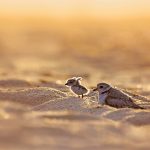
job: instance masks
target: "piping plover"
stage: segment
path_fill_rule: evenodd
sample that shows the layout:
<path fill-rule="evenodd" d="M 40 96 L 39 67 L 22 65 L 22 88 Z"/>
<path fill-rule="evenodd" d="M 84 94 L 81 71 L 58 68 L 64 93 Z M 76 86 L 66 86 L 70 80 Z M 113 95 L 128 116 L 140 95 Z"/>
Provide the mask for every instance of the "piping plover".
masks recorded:
<path fill-rule="evenodd" d="M 134 103 L 134 99 L 133 99 L 128 95 L 122 91 L 114 87 L 113 87 L 106 83 L 99 83 L 95 89 L 92 90 L 94 91 L 98 91 L 99 95 L 99 104 L 104 105 L 104 104 L 107 105 L 118 108 L 126 108 L 124 107 L 139 109 L 143 109 L 145 108 L 141 107 Z"/>
<path fill-rule="evenodd" d="M 88 93 L 88 89 L 80 84 L 80 80 L 83 78 L 80 77 L 74 77 L 72 78 L 67 80 L 66 84 L 65 85 L 70 87 L 70 90 L 77 95 L 78 95 L 79 98 L 81 95 L 82 99 L 86 93 L 87 94 Z"/>

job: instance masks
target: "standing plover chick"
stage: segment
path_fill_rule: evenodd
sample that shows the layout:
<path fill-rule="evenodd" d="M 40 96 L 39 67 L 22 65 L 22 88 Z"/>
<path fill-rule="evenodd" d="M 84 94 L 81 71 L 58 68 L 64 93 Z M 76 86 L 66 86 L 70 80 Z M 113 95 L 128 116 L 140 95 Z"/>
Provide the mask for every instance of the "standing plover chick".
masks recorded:
<path fill-rule="evenodd" d="M 81 96 L 83 99 L 84 95 L 88 93 L 88 89 L 85 87 L 81 85 L 80 80 L 83 78 L 79 77 L 74 77 L 72 78 L 67 80 L 66 84 L 65 85 L 70 87 L 70 90 L 77 95 L 78 95 L 79 98 Z"/>
<path fill-rule="evenodd" d="M 141 107 L 134 103 L 134 99 L 133 99 L 128 95 L 122 91 L 114 87 L 113 87 L 106 83 L 99 83 L 95 89 L 92 90 L 94 91 L 98 91 L 99 95 L 99 104 L 103 105 L 107 105 L 117 108 L 126 108 L 124 107 L 139 109 L 143 109 L 145 108 Z"/>

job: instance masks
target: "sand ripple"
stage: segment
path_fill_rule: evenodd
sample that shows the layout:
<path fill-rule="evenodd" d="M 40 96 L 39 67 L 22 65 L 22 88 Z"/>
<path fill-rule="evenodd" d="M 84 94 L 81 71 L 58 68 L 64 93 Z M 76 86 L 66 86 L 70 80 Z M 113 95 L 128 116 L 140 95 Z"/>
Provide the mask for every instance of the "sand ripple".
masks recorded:
<path fill-rule="evenodd" d="M 57 88 L 57 84 L 53 84 L 50 88 L 50 83 L 46 86 L 35 84 L 36 86 L 24 86 L 24 83 L 19 82 L 20 85 L 16 88 L 11 88 L 12 84 L 0 89 L 0 96 L 1 100 L 0 105 L 0 141 L 1 149 L 10 150 L 34 150 L 32 149 L 40 150 L 59 149 L 63 150 L 70 149 L 85 149 L 89 150 L 94 149 L 122 149 L 149 149 L 150 130 L 150 109 L 142 110 L 136 110 L 127 108 L 121 109 L 117 109 L 107 106 L 97 108 L 96 95 L 93 93 L 89 94 L 89 97 L 85 97 L 84 100 L 78 98 L 73 95 L 62 85 Z M 139 95 L 140 102 L 147 102 L 149 106 L 149 101 L 145 99 L 140 99 Z M 5 82 L 0 82 L 1 83 L 5 84 Z"/>

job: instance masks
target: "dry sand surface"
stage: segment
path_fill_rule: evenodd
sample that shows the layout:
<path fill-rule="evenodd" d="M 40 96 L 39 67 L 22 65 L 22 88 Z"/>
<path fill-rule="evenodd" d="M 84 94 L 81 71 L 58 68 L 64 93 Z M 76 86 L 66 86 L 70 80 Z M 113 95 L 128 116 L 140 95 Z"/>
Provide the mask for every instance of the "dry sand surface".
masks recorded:
<path fill-rule="evenodd" d="M 88 97 L 81 99 L 76 97 L 64 86 L 65 80 L 60 77 L 61 80 L 56 80 L 50 76 L 49 80 L 44 76 L 39 76 L 32 80 L 33 76 L 31 75 L 26 76 L 24 72 L 18 75 L 20 79 L 10 79 L 9 75 L 1 75 L 0 86 L 0 100 L 1 98 L 0 107 L 0 149 L 5 150 L 47 150 L 52 149 L 50 150 L 84 149 L 88 150 L 97 149 L 131 149 L 149 149 L 150 147 L 149 141 L 150 137 L 150 103 L 148 90 L 137 86 L 133 87 L 134 83 L 125 88 L 120 83 L 120 88 L 136 99 L 138 104 L 147 108 L 146 110 L 136 110 L 127 108 L 121 109 L 117 109 L 107 106 L 97 108 L 97 94 L 91 92 Z M 91 88 L 90 84 L 84 82 L 86 80 L 92 83 L 88 77 L 82 82 Z M 45 76 L 49 76 L 48 72 Z"/>

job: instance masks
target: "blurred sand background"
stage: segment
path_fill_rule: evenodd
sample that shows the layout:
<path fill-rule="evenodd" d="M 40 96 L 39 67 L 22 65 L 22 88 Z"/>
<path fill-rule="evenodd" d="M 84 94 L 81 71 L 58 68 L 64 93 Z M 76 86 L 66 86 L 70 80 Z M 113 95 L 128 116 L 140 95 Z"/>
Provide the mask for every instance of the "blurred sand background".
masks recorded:
<path fill-rule="evenodd" d="M 112 149 L 149 149 L 150 129 L 150 48 L 150 2 L 146 0 L 141 1 L 139 0 L 113 0 L 95 0 L 97 1 L 84 0 L 80 1 L 70 0 L 43 1 L 39 0 L 22 1 L 16 0 L 8 0 L 0 1 L 0 101 L 0 149 L 5 150 L 24 150 L 73 149 Z M 82 76 L 84 85 L 91 89 L 99 82 L 108 82 L 122 89 L 137 100 L 138 104 L 148 109 L 147 110 L 117 109 L 107 106 L 100 108 L 96 108 L 97 104 L 97 93 L 91 93 L 92 96 L 87 97 L 83 100 L 75 97 L 64 84 L 66 79 L 74 76 Z"/>

